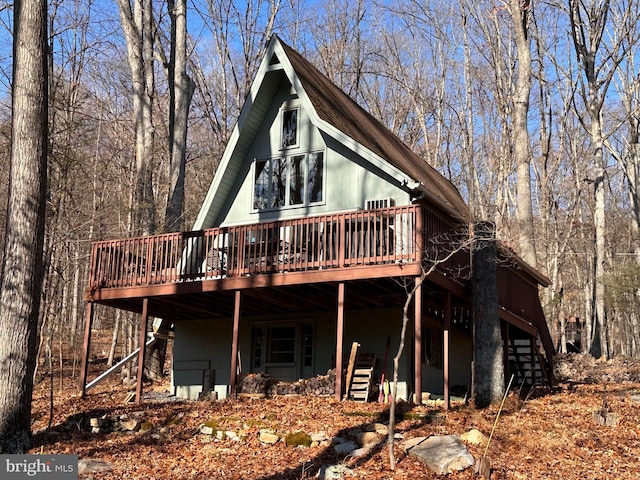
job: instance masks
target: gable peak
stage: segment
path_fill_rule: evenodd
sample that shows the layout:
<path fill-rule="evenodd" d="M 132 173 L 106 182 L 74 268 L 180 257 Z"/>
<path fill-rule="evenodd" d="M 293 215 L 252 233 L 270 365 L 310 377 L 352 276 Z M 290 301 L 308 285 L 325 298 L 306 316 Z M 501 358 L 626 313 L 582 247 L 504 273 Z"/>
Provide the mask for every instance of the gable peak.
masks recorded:
<path fill-rule="evenodd" d="M 273 66 L 281 64 L 280 63 L 280 61 L 276 53 L 273 53 L 273 54 L 270 59 L 269 64 L 269 66 Z"/>

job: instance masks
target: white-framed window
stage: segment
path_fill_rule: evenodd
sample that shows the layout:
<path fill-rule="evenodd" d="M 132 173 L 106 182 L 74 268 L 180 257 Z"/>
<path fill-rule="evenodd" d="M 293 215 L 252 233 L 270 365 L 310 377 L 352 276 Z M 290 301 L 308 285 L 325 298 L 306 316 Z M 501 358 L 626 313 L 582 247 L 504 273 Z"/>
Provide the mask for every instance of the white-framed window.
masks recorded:
<path fill-rule="evenodd" d="M 299 134 L 299 111 L 297 107 L 282 110 L 280 117 L 281 117 L 281 148 L 284 149 L 292 148 L 298 146 Z"/>
<path fill-rule="evenodd" d="M 312 321 L 306 320 L 304 321 L 278 322 L 262 322 L 254 324 L 252 330 L 251 371 L 256 372 L 276 372 L 297 378 L 301 375 L 307 375 L 312 374 L 314 362 L 314 325 Z"/>
<path fill-rule="evenodd" d="M 325 170 L 324 151 L 293 155 L 286 157 L 279 157 L 268 159 L 259 159 L 254 162 L 254 183 L 252 208 L 257 211 L 318 204 L 324 202 L 324 186 Z"/>

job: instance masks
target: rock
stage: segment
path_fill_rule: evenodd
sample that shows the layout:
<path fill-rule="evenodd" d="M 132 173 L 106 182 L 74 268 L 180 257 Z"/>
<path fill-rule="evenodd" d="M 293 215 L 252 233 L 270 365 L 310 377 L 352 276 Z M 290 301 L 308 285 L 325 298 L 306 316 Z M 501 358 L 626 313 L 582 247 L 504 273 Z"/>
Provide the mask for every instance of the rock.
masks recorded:
<path fill-rule="evenodd" d="M 89 421 L 89 425 L 92 427 L 99 427 L 104 425 L 105 423 L 105 419 L 101 418 L 90 418 Z"/>
<path fill-rule="evenodd" d="M 348 441 L 346 442 L 337 444 L 334 446 L 334 450 L 337 454 L 344 455 L 350 455 L 358 447 L 356 443 L 352 441 Z"/>
<path fill-rule="evenodd" d="M 474 464 L 474 458 L 458 437 L 453 435 L 442 436 L 420 437 L 408 440 L 402 443 L 401 446 L 408 454 L 426 463 L 428 467 L 436 473 L 441 475 L 463 470 Z"/>
<path fill-rule="evenodd" d="M 236 442 L 238 442 L 241 440 L 239 436 L 236 432 L 232 431 L 226 431 L 225 434 L 226 439 Z"/>
<path fill-rule="evenodd" d="M 351 454 L 352 457 L 357 458 L 363 457 L 369 454 L 373 449 L 375 445 L 371 444 L 370 444 L 354 450 Z"/>
<path fill-rule="evenodd" d="M 112 469 L 111 463 L 102 460 L 82 459 L 78 460 L 78 474 L 92 473 L 99 472 L 103 472 L 108 471 Z"/>
<path fill-rule="evenodd" d="M 374 432 L 360 432 L 356 437 L 359 445 L 365 447 L 365 446 L 374 445 L 378 443 L 379 439 L 378 435 Z"/>
<path fill-rule="evenodd" d="M 329 439 L 328 438 L 327 434 L 323 431 L 322 432 L 314 433 L 311 434 L 311 438 L 312 442 L 317 442 L 319 443 Z"/>
<path fill-rule="evenodd" d="M 465 442 L 470 444 L 477 445 L 484 445 L 489 439 L 477 429 L 473 429 L 463 434 L 459 437 Z"/>
<path fill-rule="evenodd" d="M 274 444 L 278 442 L 279 440 L 279 436 L 272 431 L 268 429 L 264 429 L 259 432 L 259 438 L 260 442 L 267 444 Z"/>
<path fill-rule="evenodd" d="M 213 435 L 216 433 L 216 429 L 214 427 L 206 425 L 201 425 L 200 428 L 200 433 L 206 435 Z"/>
<path fill-rule="evenodd" d="M 319 471 L 315 478 L 322 480 L 340 480 L 347 476 L 355 476 L 353 469 L 343 465 L 329 465 L 331 466 L 324 465 Z"/>
<path fill-rule="evenodd" d="M 365 431 L 370 432 L 374 432 L 378 434 L 378 435 L 382 435 L 384 436 L 388 435 L 388 429 L 387 425 L 380 423 L 373 423 L 365 426 Z"/>
<path fill-rule="evenodd" d="M 135 419 L 132 419 L 121 422 L 121 427 L 123 430 L 130 431 L 136 431 L 140 429 L 141 423 L 139 420 Z"/>

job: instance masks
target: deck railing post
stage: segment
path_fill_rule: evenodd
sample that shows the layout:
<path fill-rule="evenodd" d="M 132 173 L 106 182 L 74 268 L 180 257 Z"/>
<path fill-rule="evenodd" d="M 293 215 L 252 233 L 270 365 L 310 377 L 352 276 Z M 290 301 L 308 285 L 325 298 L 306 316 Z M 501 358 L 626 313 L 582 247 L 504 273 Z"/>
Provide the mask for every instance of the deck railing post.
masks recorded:
<path fill-rule="evenodd" d="M 153 266 L 154 268 L 153 261 L 153 248 L 155 241 L 156 237 L 147 237 L 146 240 L 147 244 L 146 253 L 146 258 L 144 262 L 146 272 L 145 279 L 145 284 L 148 285 L 151 283 L 152 272 Z"/>
<path fill-rule="evenodd" d="M 338 263 L 338 267 L 342 267 L 346 266 L 346 238 L 347 234 L 346 215 L 342 214 L 339 217 L 338 227 L 339 231 Z"/>
<path fill-rule="evenodd" d="M 423 211 L 421 207 L 417 206 L 413 213 L 414 223 L 415 228 L 414 229 L 413 239 L 415 251 L 415 259 L 419 264 L 422 260 L 423 254 L 423 250 L 426 243 L 426 235 L 429 233 L 424 230 Z"/>

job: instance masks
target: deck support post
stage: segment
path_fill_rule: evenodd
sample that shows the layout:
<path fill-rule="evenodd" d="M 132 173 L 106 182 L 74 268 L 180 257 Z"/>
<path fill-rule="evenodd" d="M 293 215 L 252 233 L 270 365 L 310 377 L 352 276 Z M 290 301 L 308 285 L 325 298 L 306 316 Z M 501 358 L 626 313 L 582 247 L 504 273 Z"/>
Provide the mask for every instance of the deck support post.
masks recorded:
<path fill-rule="evenodd" d="M 340 282 L 338 286 L 337 320 L 336 325 L 336 352 L 335 356 L 336 360 L 335 395 L 337 401 L 341 401 L 342 391 L 342 375 L 343 353 L 344 318 L 344 310 L 345 288 L 344 282 Z"/>
<path fill-rule="evenodd" d="M 88 369 L 88 364 L 90 351 L 91 337 L 91 332 L 94 315 L 94 302 L 88 302 L 86 307 L 85 326 L 84 336 L 83 351 L 79 382 L 81 398 L 84 398 L 86 394 L 86 388 Z"/>
<path fill-rule="evenodd" d="M 237 372 L 238 364 L 237 360 L 238 354 L 238 346 L 239 328 L 240 312 L 241 290 L 235 290 L 233 325 L 231 360 L 230 383 L 230 395 L 237 398 Z"/>
<path fill-rule="evenodd" d="M 416 404 L 421 405 L 422 403 L 422 353 L 423 349 L 422 340 L 422 284 L 420 283 L 420 277 L 417 277 L 415 281 L 418 283 L 414 296 L 414 336 L 415 340 L 414 351 L 414 399 Z"/>
<path fill-rule="evenodd" d="M 140 347 L 138 355 L 138 363 L 136 391 L 136 395 L 135 400 L 137 404 L 141 404 L 142 398 L 144 365 L 144 361 L 146 350 L 146 339 L 148 324 L 148 298 L 143 298 L 139 339 L 139 343 Z"/>
<path fill-rule="evenodd" d="M 444 404 L 445 411 L 450 409 L 450 390 L 449 377 L 450 343 L 451 315 L 451 293 L 447 292 L 445 301 L 444 318 L 443 343 L 443 382 Z"/>

